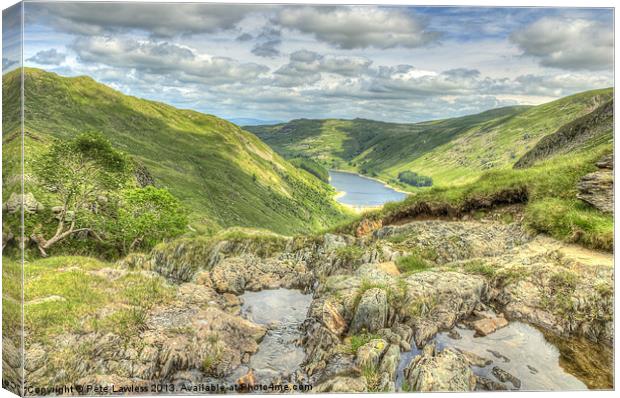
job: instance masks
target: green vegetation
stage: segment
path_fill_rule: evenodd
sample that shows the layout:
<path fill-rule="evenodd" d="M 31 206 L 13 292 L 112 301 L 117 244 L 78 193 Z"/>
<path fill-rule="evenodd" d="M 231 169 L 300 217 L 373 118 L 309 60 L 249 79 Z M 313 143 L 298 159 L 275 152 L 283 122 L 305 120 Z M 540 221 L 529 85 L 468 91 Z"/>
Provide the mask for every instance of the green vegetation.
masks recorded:
<path fill-rule="evenodd" d="M 481 260 L 472 260 L 463 265 L 463 270 L 468 273 L 473 274 L 481 275 L 487 278 L 492 278 L 495 274 L 495 268 Z"/>
<path fill-rule="evenodd" d="M 398 174 L 398 179 L 399 181 L 410 185 L 416 187 L 428 187 L 433 185 L 433 181 L 431 177 L 419 175 L 417 173 L 409 171 L 403 171 Z"/>
<path fill-rule="evenodd" d="M 356 335 L 352 335 L 348 337 L 349 343 L 349 352 L 353 354 L 357 353 L 358 349 L 362 346 L 368 343 L 372 340 L 378 339 L 382 338 L 379 335 L 365 332 Z"/>
<path fill-rule="evenodd" d="M 319 163 L 311 159 L 307 158 L 293 158 L 295 159 L 290 159 L 290 163 L 310 173 L 325 183 L 329 183 L 329 173 L 327 169 Z"/>
<path fill-rule="evenodd" d="M 114 332 L 126 338 L 134 336 L 143 328 L 147 311 L 155 304 L 164 303 L 172 297 L 172 292 L 161 277 L 148 276 L 138 273 L 126 273 L 111 284 L 104 276 L 100 276 L 99 271 L 114 267 L 110 264 L 92 258 L 72 256 L 57 256 L 26 263 L 24 286 L 24 319 L 31 341 L 44 341 L 64 332 L 76 333 L 89 331 Z M 96 317 L 104 307 L 111 310 L 104 318 Z"/>
<path fill-rule="evenodd" d="M 339 247 L 335 250 L 336 255 L 340 258 L 346 262 L 352 262 L 358 260 L 363 256 L 365 252 L 363 248 L 359 246 L 354 245 L 345 246 Z"/>
<path fill-rule="evenodd" d="M 533 107 L 509 107 L 491 110 L 475 115 L 411 124 L 388 123 L 362 119 L 346 120 L 295 120 L 285 124 L 246 127 L 266 142 L 285 157 L 310 156 L 328 167 L 360 172 L 393 183 L 397 182 L 399 173 L 414 170 L 419 174 L 431 177 L 434 185 L 449 186 L 466 184 L 474 181 L 488 169 L 508 169 L 542 138 L 557 131 L 560 127 L 589 112 L 595 107 L 611 99 L 613 94 L 612 88 L 585 92 Z M 416 191 L 416 187 L 401 183 L 400 188 Z"/>
<path fill-rule="evenodd" d="M 381 210 L 362 216 L 368 218 L 384 219 L 384 223 L 413 215 L 433 215 L 435 210 L 437 215 L 467 213 L 503 204 L 514 203 L 525 203 L 524 222 L 526 226 L 564 241 L 578 243 L 591 248 L 611 251 L 613 247 L 613 217 L 599 211 L 576 199 L 578 181 L 582 176 L 597 169 L 595 164 L 602 156 L 610 153 L 612 148 L 610 143 L 606 142 L 593 148 L 556 156 L 525 169 L 504 169 L 487 171 L 472 183 L 449 188 L 443 187 L 434 187 L 411 196 L 399 203 L 388 203 Z M 354 231 L 358 221 L 340 228 L 340 231 Z"/>
<path fill-rule="evenodd" d="M 164 104 L 124 95 L 87 77 L 66 78 L 37 69 L 25 68 L 25 151 L 29 160 L 53 143 L 53 139 L 69 140 L 84 132 L 97 131 L 107 138 L 117 150 L 130 156 L 152 176 L 156 187 L 166 188 L 188 208 L 190 225 L 199 232 L 212 233 L 223 228 L 237 226 L 266 228 L 279 233 L 291 234 L 323 228 L 345 219 L 342 209 L 332 198 L 333 189 L 313 176 L 291 165 L 253 135 L 222 119 L 188 110 L 181 110 Z M 3 76 L 3 106 L 7 119 L 2 122 L 5 132 L 5 156 L 10 153 L 19 154 L 19 124 L 9 117 L 19 115 L 17 102 L 10 93 L 19 92 L 19 70 Z M 32 165 L 28 161 L 25 166 L 28 177 L 33 173 Z M 29 179 L 25 190 L 29 192 L 36 188 Z"/>
<path fill-rule="evenodd" d="M 415 273 L 425 271 L 431 268 L 431 266 L 427 260 L 423 258 L 419 253 L 415 253 L 410 255 L 399 257 L 396 261 L 396 265 L 400 272 L 407 274 Z"/>
<path fill-rule="evenodd" d="M 31 191 L 42 203 L 42 208 L 25 216 L 26 233 L 36 245 L 44 258 L 51 247 L 64 244 L 65 251 L 74 252 L 90 247 L 92 253 L 97 253 L 100 257 L 121 255 L 138 250 L 149 250 L 157 243 L 179 235 L 186 231 L 187 221 L 186 212 L 178 200 L 165 189 L 150 186 L 138 187 L 132 173 L 134 165 L 127 156 L 113 148 L 108 139 L 97 133 L 85 133 L 67 141 L 53 140 L 50 146 L 42 149 L 31 161 L 32 180 Z M 82 238 L 75 238 L 82 233 Z"/>

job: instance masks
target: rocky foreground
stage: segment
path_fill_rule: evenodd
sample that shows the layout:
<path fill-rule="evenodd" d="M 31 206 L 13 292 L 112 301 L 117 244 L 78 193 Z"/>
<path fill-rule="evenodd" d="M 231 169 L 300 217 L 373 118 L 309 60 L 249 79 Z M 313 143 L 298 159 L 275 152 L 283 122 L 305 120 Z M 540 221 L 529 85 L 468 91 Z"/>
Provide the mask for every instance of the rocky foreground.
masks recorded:
<path fill-rule="evenodd" d="M 457 220 L 412 221 L 402 225 L 368 226 L 356 236 L 328 234 L 311 238 L 274 238 L 268 243 L 251 238 L 226 239 L 215 244 L 185 239 L 158 247 L 150 255 L 131 255 L 115 267 L 96 271 L 112 282 L 128 272 L 166 279 L 166 283 L 174 287 L 174 299 L 149 311 L 140 335 L 129 339 L 112 333 L 62 334 L 46 345 L 27 343 L 26 366 L 28 385 L 43 386 L 68 384 L 81 385 L 149 386 L 153 381 L 184 385 L 208 381 L 256 383 L 310 383 L 313 392 L 392 391 L 399 389 L 422 391 L 470 391 L 476 389 L 519 389 L 520 381 L 501 368 L 501 362 L 492 370 L 496 380 L 475 376 L 474 367 L 489 360 L 463 350 L 438 348 L 432 339 L 441 331 L 455 333 L 456 324 L 474 329 L 479 336 L 488 335 L 516 320 L 531 324 L 558 338 L 578 338 L 604 350 L 613 346 L 613 255 L 591 251 L 526 232 L 517 222 L 506 223 L 492 217 L 477 221 L 466 218 Z M 301 290 L 314 295 L 299 341 L 306 355 L 299 369 L 291 369 L 276 380 L 256 380 L 251 371 L 239 380 L 235 372 L 255 354 L 269 327 L 253 323 L 241 315 L 241 293 L 282 287 Z M 404 368 L 404 379 L 397 385 L 397 368 L 404 353 L 412 351 L 412 345 L 421 351 Z M 400 259 L 413 256 L 424 260 L 425 268 L 399 272 Z"/>

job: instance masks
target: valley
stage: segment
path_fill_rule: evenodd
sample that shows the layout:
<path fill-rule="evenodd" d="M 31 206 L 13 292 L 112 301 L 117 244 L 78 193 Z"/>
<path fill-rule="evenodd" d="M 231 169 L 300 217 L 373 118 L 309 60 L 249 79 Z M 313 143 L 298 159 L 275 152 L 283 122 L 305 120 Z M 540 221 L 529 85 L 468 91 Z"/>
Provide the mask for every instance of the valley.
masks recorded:
<path fill-rule="evenodd" d="M 242 128 L 217 117 L 125 95 L 87 77 L 66 78 L 40 69 L 25 69 L 25 168 L 23 201 L 17 193 L 22 183 L 17 171 L 20 142 L 18 111 L 11 96 L 19 85 L 19 73 L 4 74 L 3 165 L 3 253 L 4 317 L 17 323 L 23 312 L 27 386 L 114 386 L 117 390 L 138 391 L 160 382 L 177 391 L 198 391 L 200 385 L 258 386 L 271 383 L 283 386 L 311 386 L 311 392 L 465 391 L 613 389 L 613 89 L 589 91 L 533 107 L 507 107 L 463 117 L 412 124 L 385 123 L 368 120 L 296 120 L 283 124 Z M 19 330 L 4 333 L 5 368 L 18 369 Z M 58 244 L 43 247 L 55 230 L 67 231 Z M 70 208 L 63 196 L 65 190 L 78 193 L 81 199 Z M 21 209 L 25 215 L 25 236 L 18 235 Z M 24 269 L 23 306 L 16 304 L 23 293 L 17 278 Z M 78 175 L 84 166 L 93 172 Z M 26 264 L 20 264 L 22 246 Z"/>

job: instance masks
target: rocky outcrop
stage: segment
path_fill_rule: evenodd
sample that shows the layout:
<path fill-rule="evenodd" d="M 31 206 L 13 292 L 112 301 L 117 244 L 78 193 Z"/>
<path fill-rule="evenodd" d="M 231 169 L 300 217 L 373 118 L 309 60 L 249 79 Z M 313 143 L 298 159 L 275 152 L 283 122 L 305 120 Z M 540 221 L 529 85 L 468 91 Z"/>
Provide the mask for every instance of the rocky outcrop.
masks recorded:
<path fill-rule="evenodd" d="M 214 266 L 210 273 L 211 279 L 216 290 L 221 293 L 241 294 L 245 290 L 256 291 L 264 289 L 287 288 L 294 288 L 305 290 L 311 285 L 312 275 L 301 262 L 297 262 L 270 258 L 266 259 L 261 259 L 251 255 L 245 255 L 225 259 Z"/>
<path fill-rule="evenodd" d="M 476 385 L 476 379 L 468 362 L 463 355 L 459 352 L 450 348 L 447 348 L 439 352 L 433 344 L 429 344 L 424 349 L 421 355 L 416 356 L 407 367 L 405 371 L 405 376 L 409 386 L 414 391 L 424 392 L 437 391 L 443 391 L 460 392 L 473 391 Z"/>
<path fill-rule="evenodd" d="M 605 134 L 611 135 L 613 128 L 613 99 L 596 108 L 592 112 L 573 121 L 561 127 L 554 133 L 544 137 L 515 163 L 514 168 L 523 168 L 530 167 L 537 161 L 548 158 L 556 154 L 566 153 L 586 144 L 590 140 L 595 139 Z"/>
<path fill-rule="evenodd" d="M 153 308 L 146 316 L 144 329 L 128 341 L 113 333 L 92 333 L 59 335 L 51 350 L 29 344 L 27 372 L 37 382 L 57 385 L 72 380 L 89 381 L 104 373 L 119 382 L 154 380 L 185 384 L 207 378 L 233 381 L 251 373 L 249 363 L 267 329 L 240 316 L 240 294 L 249 290 L 292 288 L 313 292 L 313 300 L 302 328 L 305 359 L 293 378 L 312 383 L 314 392 L 394 391 L 398 365 L 402 351 L 411 351 L 412 342 L 424 352 L 412 361 L 405 376 L 410 387 L 423 391 L 469 391 L 474 388 L 499 389 L 506 386 L 489 379 L 472 379 L 471 367 L 488 367 L 490 360 L 465 350 L 447 349 L 439 351 L 430 342 L 437 333 L 453 329 L 458 322 L 474 328 L 481 335 L 492 333 L 510 320 L 523 320 L 562 336 L 581 336 L 609 346 L 613 341 L 613 269 L 611 255 L 598 254 L 541 236 L 533 237 L 514 224 L 466 221 L 449 222 L 434 220 L 383 227 L 361 238 L 334 234 L 285 240 L 285 248 L 272 251 L 243 240 L 182 240 L 156 248 L 150 255 L 131 255 L 118 263 L 120 269 L 96 270 L 98 276 L 111 282 L 127 274 L 163 275 L 175 291 L 173 301 Z M 429 268 L 400 274 L 396 265 L 401 257 L 413 253 L 424 256 Z M 493 378 L 519 383 L 498 370 Z M 497 317 L 490 309 L 506 315 Z M 458 331 L 450 335 L 458 339 Z"/>
<path fill-rule="evenodd" d="M 613 159 L 611 154 L 601 159 L 597 164 L 600 170 L 587 174 L 582 177 L 577 186 L 578 192 L 577 197 L 601 211 L 608 213 L 613 213 Z"/>
<path fill-rule="evenodd" d="M 388 307 L 387 296 L 384 290 L 377 288 L 371 288 L 363 293 L 356 310 L 355 315 L 351 324 L 350 332 L 354 334 L 358 333 L 364 330 L 373 333 L 384 327 L 387 319 Z"/>

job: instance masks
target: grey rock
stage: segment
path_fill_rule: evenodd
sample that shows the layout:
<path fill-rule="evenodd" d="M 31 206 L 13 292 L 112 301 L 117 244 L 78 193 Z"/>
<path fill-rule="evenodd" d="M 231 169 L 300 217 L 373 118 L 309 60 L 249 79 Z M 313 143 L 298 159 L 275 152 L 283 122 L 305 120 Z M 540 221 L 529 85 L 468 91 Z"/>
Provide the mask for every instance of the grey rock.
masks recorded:
<path fill-rule="evenodd" d="M 410 387 L 415 391 L 425 392 L 436 391 L 473 391 L 476 386 L 476 379 L 470 367 L 468 362 L 462 354 L 455 350 L 447 348 L 440 352 L 436 351 L 434 344 L 429 344 L 423 349 L 423 353 L 414 358 L 405 370 L 405 377 Z"/>
<path fill-rule="evenodd" d="M 387 319 L 388 309 L 387 295 L 385 291 L 379 288 L 371 288 L 364 292 L 357 307 L 350 329 L 351 333 L 355 334 L 365 330 L 372 333 L 376 332 L 384 327 Z"/>
<path fill-rule="evenodd" d="M 499 381 L 504 382 L 509 382 L 517 389 L 521 387 L 521 380 L 504 370 L 496 366 L 492 368 L 492 373 Z"/>

